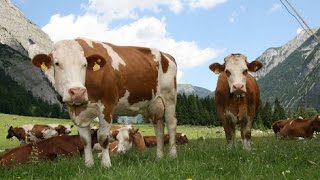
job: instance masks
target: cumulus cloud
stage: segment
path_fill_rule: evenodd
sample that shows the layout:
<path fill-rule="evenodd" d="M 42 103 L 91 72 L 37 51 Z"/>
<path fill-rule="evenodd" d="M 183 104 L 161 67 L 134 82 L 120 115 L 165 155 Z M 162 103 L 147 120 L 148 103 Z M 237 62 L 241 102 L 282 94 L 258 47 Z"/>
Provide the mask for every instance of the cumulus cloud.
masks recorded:
<path fill-rule="evenodd" d="M 188 6 L 192 9 L 196 9 L 201 8 L 208 9 L 213 7 L 219 4 L 225 3 L 228 0 L 189 0 L 188 2 Z"/>
<path fill-rule="evenodd" d="M 119 45 L 126 45 L 145 46 L 159 49 L 169 53 L 175 57 L 180 69 L 187 69 L 201 65 L 218 56 L 223 50 L 217 50 L 210 48 L 202 48 L 198 46 L 196 42 L 190 41 L 177 41 L 170 36 L 166 29 L 165 18 L 159 19 L 152 17 L 145 17 L 137 20 L 129 24 L 116 28 L 110 29 L 98 20 L 98 18 L 91 15 L 87 15 L 75 17 L 74 15 L 63 16 L 57 15 L 53 15 L 49 23 L 42 28 L 51 37 L 54 42 L 63 39 L 71 39 L 82 36 L 96 40 L 110 42 Z M 179 73 L 180 79 L 183 74 L 182 70 Z"/>

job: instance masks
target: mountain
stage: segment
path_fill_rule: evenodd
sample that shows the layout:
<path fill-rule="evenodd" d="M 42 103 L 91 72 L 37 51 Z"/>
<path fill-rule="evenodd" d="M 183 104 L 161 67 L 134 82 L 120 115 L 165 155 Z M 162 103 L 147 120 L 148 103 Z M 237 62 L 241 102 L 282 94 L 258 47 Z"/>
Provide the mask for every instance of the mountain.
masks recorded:
<path fill-rule="evenodd" d="M 258 82 L 260 86 L 262 99 L 273 102 L 275 98 L 278 97 L 285 107 L 294 109 L 300 106 L 312 107 L 320 111 L 320 45 L 315 41 L 314 37 L 310 37 L 307 33 L 303 31 L 292 40 L 285 44 L 284 46 L 276 48 L 271 48 L 265 51 L 257 60 L 260 60 L 264 65 L 262 71 L 254 75 L 258 76 Z M 320 29 L 316 29 L 316 35 L 320 37 Z"/>
<path fill-rule="evenodd" d="M 46 79 L 44 74 L 37 68 L 33 66 L 29 57 L 31 57 L 39 51 L 46 53 L 49 52 L 53 44 L 48 35 L 44 33 L 41 29 L 29 20 L 12 4 L 10 0 L 0 0 L 0 67 L 2 74 L 0 76 L 7 76 L 21 86 L 27 91 L 30 91 L 34 98 L 40 98 L 41 100 L 50 104 L 59 104 L 60 108 L 62 106 L 57 98 L 54 90 L 50 84 Z M 41 49 L 37 48 L 41 46 Z"/>
<path fill-rule="evenodd" d="M 210 91 L 210 90 L 200 87 L 195 86 L 188 84 L 178 84 L 177 89 L 177 93 L 181 94 L 192 95 L 190 94 L 196 95 L 201 98 L 203 98 L 207 96 L 213 96 L 213 92 Z"/>

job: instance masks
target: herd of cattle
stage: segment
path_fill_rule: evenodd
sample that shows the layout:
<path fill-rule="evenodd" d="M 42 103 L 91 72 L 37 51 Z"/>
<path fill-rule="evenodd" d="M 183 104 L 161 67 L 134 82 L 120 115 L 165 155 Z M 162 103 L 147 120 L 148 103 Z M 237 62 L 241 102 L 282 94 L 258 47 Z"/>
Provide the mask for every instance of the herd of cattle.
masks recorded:
<path fill-rule="evenodd" d="M 37 124 L 30 124 L 19 127 L 10 127 L 8 130 L 7 140 L 16 137 L 20 142 L 20 146 L 15 148 L 6 150 L 3 155 L 0 156 L 0 165 L 5 166 L 10 166 L 27 163 L 35 160 L 44 160 L 48 159 L 51 160 L 55 159 L 59 156 L 70 156 L 78 154 L 82 155 L 83 153 L 84 147 L 79 135 L 70 135 L 72 126 L 49 124 L 51 125 Z M 132 125 L 113 125 L 110 133 L 112 137 L 109 146 L 109 152 L 114 153 L 125 153 L 134 146 L 138 151 L 143 152 L 148 147 L 156 146 L 156 136 L 142 136 L 138 129 L 133 127 Z M 97 128 L 91 128 L 91 136 L 92 140 L 91 145 L 94 151 L 101 151 L 101 147 L 97 139 Z M 177 144 L 186 144 L 189 142 L 187 136 L 181 133 L 177 133 L 176 138 Z M 169 137 L 166 133 L 164 140 L 165 145 L 169 143 Z"/>
<path fill-rule="evenodd" d="M 55 157 L 58 153 L 69 154 L 62 144 L 65 140 L 73 142 L 70 149 L 81 149 L 84 153 L 85 166 L 90 167 L 94 164 L 93 149 L 98 147 L 101 151 L 101 166 L 110 168 L 111 162 L 109 153 L 115 151 L 125 151 L 129 145 L 128 140 L 131 136 L 132 141 L 139 149 L 144 150 L 141 139 L 134 128 L 123 127 L 123 129 L 112 126 L 112 116 L 130 116 L 141 114 L 154 125 L 156 137 L 147 137 L 143 139 L 145 145 L 157 145 L 156 154 L 157 160 L 164 157 L 164 142 L 169 144 L 169 156 L 173 158 L 177 157 L 176 142 L 180 143 L 180 134 L 176 133 L 177 121 L 176 117 L 177 89 L 177 63 L 171 55 L 152 48 L 125 46 L 119 46 L 103 42 L 90 40 L 85 38 L 80 38 L 72 40 L 63 40 L 55 43 L 52 50 L 49 54 L 40 53 L 32 57 L 32 63 L 43 71 L 67 107 L 71 119 L 79 128 L 79 135 L 69 136 L 63 135 L 22 146 L 30 152 L 33 148 L 44 152 L 40 155 L 48 158 Z M 256 80 L 250 73 L 259 71 L 262 67 L 262 63 L 258 61 L 247 62 L 247 56 L 240 54 L 230 54 L 224 58 L 224 64 L 212 63 L 209 67 L 215 74 L 219 74 L 215 94 L 215 100 L 218 117 L 223 126 L 227 142 L 231 147 L 235 145 L 236 125 L 240 124 L 241 137 L 244 149 L 251 150 L 251 135 L 252 123 L 260 102 L 260 91 Z M 307 121 L 298 119 L 290 121 L 275 123 L 274 128 L 279 136 L 288 137 L 297 136 L 309 137 L 313 132 L 318 130 L 319 115 Z M 99 130 L 92 130 L 90 124 L 94 118 L 99 118 Z M 56 130 L 49 129 L 42 137 L 52 134 L 62 134 Z M 24 136 L 23 141 L 38 138 L 36 134 Z M 11 155 L 24 150 L 11 150 L 6 153 L 10 159 Z M 168 135 L 164 135 L 164 122 L 168 130 Z M 116 133 L 117 141 L 111 142 Z M 44 150 L 51 146 L 55 146 L 49 151 Z M 80 141 L 84 144 L 80 148 Z"/>

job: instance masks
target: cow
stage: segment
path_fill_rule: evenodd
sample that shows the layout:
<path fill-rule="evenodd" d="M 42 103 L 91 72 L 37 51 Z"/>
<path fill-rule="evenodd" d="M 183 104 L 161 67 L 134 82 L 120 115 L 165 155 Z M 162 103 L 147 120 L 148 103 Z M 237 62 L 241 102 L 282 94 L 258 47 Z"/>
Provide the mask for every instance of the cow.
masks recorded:
<path fill-rule="evenodd" d="M 78 153 L 83 154 L 84 147 L 80 139 L 79 135 L 64 135 L 60 136 L 57 136 L 37 142 L 22 145 L 7 151 L 0 157 L 0 165 L 5 166 L 13 166 L 15 165 L 29 163 L 35 160 L 45 160 L 47 159 L 52 160 L 56 158 L 61 155 L 70 156 L 78 154 Z M 92 137 L 92 142 L 95 143 L 97 142 L 97 132 L 91 132 Z"/>
<path fill-rule="evenodd" d="M 187 144 L 189 141 L 186 135 L 182 133 L 176 133 L 176 144 Z M 156 136 L 144 136 L 143 139 L 144 137 L 145 144 L 146 146 L 151 147 L 156 145 Z M 164 144 L 168 144 L 169 142 L 169 135 L 167 134 L 165 134 L 164 139 Z"/>
<path fill-rule="evenodd" d="M 13 128 L 12 126 L 8 129 L 8 133 L 6 137 L 8 139 L 9 139 L 15 136 L 20 142 L 20 144 L 24 144 L 26 143 L 39 141 L 45 139 L 56 136 L 65 134 L 69 134 L 71 132 L 70 127 L 62 125 L 55 125 L 35 124 L 29 124 L 25 125 L 20 126 L 22 127 L 17 127 Z"/>
<path fill-rule="evenodd" d="M 291 122 L 293 120 L 295 120 L 295 118 L 289 118 L 282 120 L 278 120 L 272 123 L 272 126 L 271 126 L 277 138 L 279 135 L 279 133 L 282 128 L 287 124 Z M 300 116 L 298 119 L 302 119 Z"/>
<path fill-rule="evenodd" d="M 296 119 L 292 120 L 288 123 L 280 130 L 279 135 L 282 138 L 294 138 L 298 137 L 307 138 L 311 139 L 312 138 L 315 131 L 320 131 L 320 115 L 317 115 L 313 117 L 308 119 Z"/>
<path fill-rule="evenodd" d="M 157 150 L 156 155 L 157 159 L 161 159 L 164 155 L 163 151 L 164 119 L 170 135 L 170 149 L 169 153 L 170 157 L 176 157 L 175 133 L 177 121 L 175 116 L 176 98 L 176 94 L 177 88 L 176 84 L 177 66 L 174 58 L 170 55 L 155 49 L 142 47 L 124 46 L 119 46 L 108 43 L 90 40 L 85 38 L 78 38 L 74 40 L 65 40 L 59 41 L 54 44 L 53 49 L 50 54 L 37 54 L 32 59 L 32 63 L 43 70 L 66 105 L 70 116 L 72 120 L 79 128 L 79 133 L 83 141 L 86 145 L 84 150 L 85 158 L 85 165 L 90 168 L 94 163 L 92 154 L 90 130 L 90 124 L 93 119 L 99 117 L 98 141 L 102 147 L 102 152 L 101 163 L 103 167 L 111 167 L 111 162 L 108 149 L 110 129 L 113 115 L 131 115 L 141 114 L 151 120 L 155 127 L 155 133 L 157 136 Z"/>
<path fill-rule="evenodd" d="M 260 91 L 257 83 L 254 77 L 248 72 L 255 72 L 262 68 L 262 63 L 258 61 L 247 62 L 247 57 L 242 54 L 230 54 L 224 58 L 224 64 L 214 63 L 209 66 L 210 70 L 219 75 L 215 92 L 215 101 L 218 118 L 223 125 L 228 146 L 230 148 L 235 146 L 235 128 L 236 124 L 240 124 L 241 128 L 241 136 L 244 150 L 251 150 L 251 134 L 252 122 L 258 108 L 260 99 Z"/>

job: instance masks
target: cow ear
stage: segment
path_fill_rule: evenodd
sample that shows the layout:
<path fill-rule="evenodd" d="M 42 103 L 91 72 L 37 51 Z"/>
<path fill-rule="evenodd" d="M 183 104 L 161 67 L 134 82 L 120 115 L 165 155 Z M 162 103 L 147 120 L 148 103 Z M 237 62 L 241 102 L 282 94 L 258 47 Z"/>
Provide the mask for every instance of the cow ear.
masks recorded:
<path fill-rule="evenodd" d="M 225 67 L 225 66 L 218 63 L 214 63 L 209 66 L 210 70 L 214 72 L 215 74 L 219 74 L 224 71 Z"/>
<path fill-rule="evenodd" d="M 263 65 L 262 64 L 260 61 L 252 61 L 252 62 L 247 64 L 249 71 L 254 72 L 255 72 L 262 68 Z"/>
<path fill-rule="evenodd" d="M 106 63 L 106 61 L 102 56 L 95 54 L 89 56 L 85 59 L 87 59 L 87 64 L 88 62 L 87 68 L 88 70 L 97 71 L 101 69 Z"/>
<path fill-rule="evenodd" d="M 74 126 L 75 125 L 71 125 L 70 128 L 73 128 Z"/>
<path fill-rule="evenodd" d="M 10 128 L 10 130 L 14 128 L 11 126 L 10 126 L 9 130 Z"/>
<path fill-rule="evenodd" d="M 32 63 L 39 68 L 44 71 L 48 70 L 52 65 L 52 59 L 49 55 L 43 54 L 38 54 L 34 56 L 32 60 Z"/>

